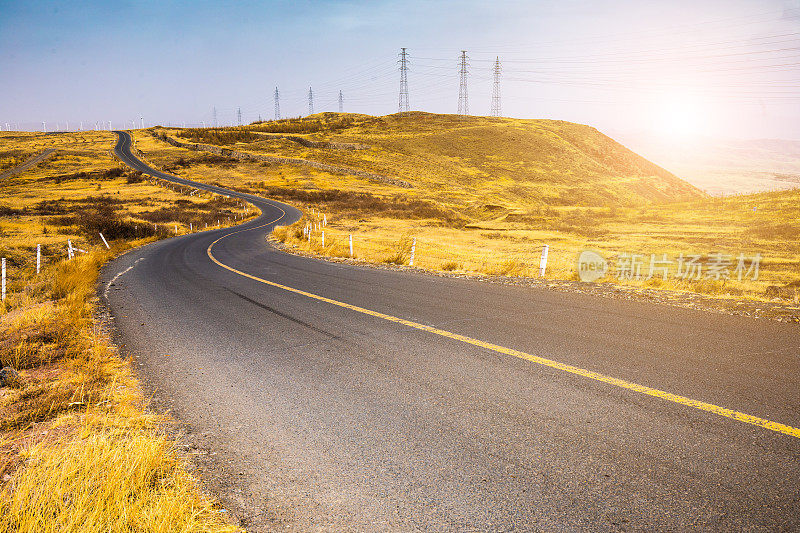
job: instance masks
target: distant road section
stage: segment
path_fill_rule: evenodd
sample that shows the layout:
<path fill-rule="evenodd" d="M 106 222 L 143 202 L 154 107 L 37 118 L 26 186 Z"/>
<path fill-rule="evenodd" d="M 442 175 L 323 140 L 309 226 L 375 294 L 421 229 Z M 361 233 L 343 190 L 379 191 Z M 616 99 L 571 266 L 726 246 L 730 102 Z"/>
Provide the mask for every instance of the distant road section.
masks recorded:
<path fill-rule="evenodd" d="M 107 265 L 100 280 L 120 333 L 119 341 L 131 355 L 148 391 L 189 427 L 199 455 L 208 458 L 206 477 L 223 500 L 254 531 L 717 531 L 800 530 L 800 439 L 792 433 L 800 424 L 800 328 L 794 325 L 646 303 L 329 262 L 282 253 L 265 240 L 274 226 L 298 220 L 299 211 L 285 204 L 179 178 L 154 170 L 130 153 L 131 136 L 122 131 L 115 151 L 124 162 L 148 174 L 251 201 L 263 215 L 242 225 L 163 240 L 125 254 Z"/>
<path fill-rule="evenodd" d="M 0 173 L 0 181 L 11 177 L 36 166 L 53 155 L 58 150 L 55 148 L 49 148 L 31 157 L 21 164 Z"/>

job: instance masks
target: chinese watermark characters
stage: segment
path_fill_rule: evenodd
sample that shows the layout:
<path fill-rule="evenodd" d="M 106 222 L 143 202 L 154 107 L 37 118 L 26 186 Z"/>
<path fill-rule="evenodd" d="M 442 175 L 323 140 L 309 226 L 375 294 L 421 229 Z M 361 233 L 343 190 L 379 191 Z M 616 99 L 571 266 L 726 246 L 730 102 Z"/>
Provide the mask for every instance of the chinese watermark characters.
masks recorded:
<path fill-rule="evenodd" d="M 617 256 L 613 271 L 608 262 L 598 252 L 586 250 L 579 255 L 577 266 L 578 276 L 581 281 L 594 281 L 608 274 L 619 280 L 647 280 L 655 278 L 666 280 L 670 278 L 689 281 L 697 281 L 707 279 L 721 281 L 733 279 L 740 280 L 747 279 L 758 280 L 762 257 L 760 252 L 748 257 L 743 253 L 733 255 L 714 252 L 706 255 L 698 254 L 680 255 L 672 258 L 667 253 L 655 254 L 644 254 L 621 252 Z"/>

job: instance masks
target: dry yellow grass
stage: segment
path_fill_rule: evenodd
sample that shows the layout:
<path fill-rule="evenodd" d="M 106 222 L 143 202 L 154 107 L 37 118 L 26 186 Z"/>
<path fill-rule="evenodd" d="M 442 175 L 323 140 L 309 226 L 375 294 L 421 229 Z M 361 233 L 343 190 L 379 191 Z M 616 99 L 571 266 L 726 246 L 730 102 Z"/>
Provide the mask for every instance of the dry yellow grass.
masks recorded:
<path fill-rule="evenodd" d="M 214 198 L 196 198 L 134 179 L 128 184 L 129 173 L 103 176 L 119 166 L 108 154 L 114 136 L 101 133 L 87 134 L 89 141 L 77 145 L 67 138 L 58 146 L 65 152 L 35 169 L 0 184 L 0 254 L 10 257 L 9 297 L 0 306 L 0 365 L 17 368 L 21 378 L 0 393 L 0 532 L 240 531 L 201 489 L 165 431 L 168 419 L 149 411 L 129 364 L 122 360 L 95 320 L 97 274 L 102 263 L 126 249 L 165 235 L 154 233 L 140 239 L 119 235 L 108 251 L 93 238 L 82 219 L 59 225 L 56 220 L 79 212 L 89 217 L 98 215 L 98 185 L 101 197 L 110 198 L 110 220 L 122 224 L 149 224 L 146 211 L 176 216 L 170 223 L 180 223 L 185 214 L 246 212 Z M 14 141 L 20 150 L 39 148 L 38 143 L 60 140 L 58 135 L 43 140 L 33 135 Z M 63 245 L 67 238 L 89 252 L 65 261 Z M 35 243 L 43 244 L 45 260 L 41 274 L 35 274 Z M 64 209 L 54 213 L 54 205 Z"/>
<path fill-rule="evenodd" d="M 93 327 L 94 293 L 99 266 L 114 252 L 99 250 L 55 266 L 48 273 L 45 292 L 52 296 L 51 304 L 20 311 L 3 321 L 4 342 L 0 353 L 1 365 L 13 365 L 20 370 L 21 382 L 17 388 L 4 390 L 0 400 L 0 429 L 3 441 L 0 450 L 0 473 L 3 477 L 0 493 L 0 531 L 78 531 L 237 531 L 202 493 L 197 482 L 188 474 L 171 441 L 162 434 L 163 418 L 145 411 L 145 403 L 128 364 L 120 359 L 107 338 Z"/>
<path fill-rule="evenodd" d="M 101 245 L 100 232 L 111 242 L 145 237 L 158 238 L 200 230 L 219 224 L 224 226 L 253 215 L 255 211 L 233 200 L 207 193 L 189 194 L 189 189 L 143 179 L 141 174 L 125 167 L 110 155 L 116 136 L 107 132 L 86 132 L 58 135 L 0 133 L 0 145 L 10 153 L 36 153 L 42 146 L 58 148 L 57 155 L 37 167 L 0 183 L 0 257 L 7 258 L 9 279 L 9 298 L 0 305 L 0 313 L 26 301 L 23 279 L 35 266 L 36 244 L 41 245 L 44 265 L 65 259 L 68 240 L 79 249 L 87 250 Z"/>
<path fill-rule="evenodd" d="M 227 129 L 219 139 L 229 148 L 263 154 L 306 158 L 400 177 L 416 185 L 410 189 L 294 166 L 207 158 L 208 154 L 172 147 L 140 131 L 140 148 L 164 167 L 197 180 L 208 180 L 290 202 L 311 216 L 314 211 L 327 213 L 326 247 L 320 248 L 321 233 L 315 230 L 311 244 L 293 228 L 283 240 L 300 249 L 328 255 L 350 255 L 344 243 L 353 234 L 355 257 L 374 262 L 397 262 L 396 247 L 403 234 L 418 238 L 415 265 L 426 269 L 536 277 L 542 245 L 550 246 L 546 279 L 577 280 L 576 260 L 583 249 L 597 250 L 610 262 L 611 272 L 603 281 L 635 286 L 765 299 L 768 288 L 800 282 L 800 191 L 787 191 L 711 199 L 588 127 L 559 122 L 428 115 L 379 117 L 326 115 Z M 730 256 L 729 279 L 682 280 L 675 277 L 679 256 L 701 255 L 706 266 L 713 252 Z M 674 262 L 668 279 L 618 279 L 616 267 L 622 254 L 640 254 L 646 278 L 651 257 L 665 254 Z M 365 150 L 342 150 L 308 147 L 284 138 L 263 138 L 264 131 L 298 134 L 308 140 L 359 143 L 370 147 Z M 757 253 L 762 257 L 758 279 L 739 279 L 733 271 L 741 253 L 749 263 Z M 166 130 L 186 141 L 207 141 L 208 132 Z"/>

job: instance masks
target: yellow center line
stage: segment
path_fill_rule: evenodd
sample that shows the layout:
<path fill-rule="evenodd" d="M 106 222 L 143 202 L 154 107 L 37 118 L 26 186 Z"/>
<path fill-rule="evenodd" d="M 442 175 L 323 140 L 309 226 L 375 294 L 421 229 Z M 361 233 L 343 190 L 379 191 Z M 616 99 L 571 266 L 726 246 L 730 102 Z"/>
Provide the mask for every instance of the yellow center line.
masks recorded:
<path fill-rule="evenodd" d="M 524 352 L 400 318 L 350 304 L 260 278 L 229 266 L 216 259 L 212 253 L 213 246 L 221 240 L 242 231 L 249 231 L 267 226 L 282 219 L 287 214 L 277 206 L 273 206 L 281 211 L 282 215 L 275 220 L 255 228 L 249 228 L 225 235 L 212 242 L 207 249 L 208 256 L 216 264 L 239 275 L 270 286 L 367 315 L 385 320 L 503 354 L 515 357 L 537 364 L 664 400 L 763 428 L 800 439 L 800 428 L 794 427 L 687 397 L 631 382 Z"/>

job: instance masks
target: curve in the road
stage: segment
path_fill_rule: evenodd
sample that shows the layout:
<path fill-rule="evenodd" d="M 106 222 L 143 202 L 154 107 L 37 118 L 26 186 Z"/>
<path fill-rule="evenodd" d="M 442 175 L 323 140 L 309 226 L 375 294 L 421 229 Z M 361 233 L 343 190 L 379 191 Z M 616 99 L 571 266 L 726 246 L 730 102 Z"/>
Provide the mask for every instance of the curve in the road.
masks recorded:
<path fill-rule="evenodd" d="M 495 352 L 525 360 L 537 364 L 671 402 L 770 430 L 800 439 L 800 428 L 777 422 L 713 404 L 610 376 L 590 370 L 488 342 L 361 307 L 271 281 L 237 269 L 222 262 L 213 255 L 212 249 L 217 243 L 238 233 L 266 227 L 287 217 L 286 212 L 278 206 L 273 204 L 282 213 L 278 218 L 256 226 L 243 229 L 220 237 L 212 242 L 207 249 L 208 256 L 215 264 L 236 274 L 270 286 L 367 315 L 396 323 L 422 331 L 459 341 Z M 130 154 L 131 136 L 126 132 L 117 132 L 120 137 L 114 152 L 130 166 L 159 178 L 212 191 L 253 201 L 254 197 L 226 189 L 195 182 L 154 170 Z"/>
<path fill-rule="evenodd" d="M 131 354 L 139 376 L 159 408 L 170 409 L 189 431 L 187 439 L 212 456 L 203 477 L 229 510 L 246 519 L 248 530 L 398 530 L 740 530 L 745 529 L 798 530 L 800 439 L 609 384 L 431 332 L 427 327 L 528 354 L 546 354 L 563 364 L 640 384 L 800 428 L 800 331 L 791 325 L 637 302 L 338 263 L 284 253 L 264 243 L 277 219 L 288 225 L 301 215 L 292 206 L 160 174 L 120 149 L 120 158 L 155 176 L 252 202 L 263 214 L 239 226 L 187 234 L 135 249 L 106 264 L 102 273 L 103 298 L 113 316 L 121 352 Z M 210 261 L 208 247 L 214 258 L 243 275 Z M 310 297 L 253 278 L 307 293 Z"/>

